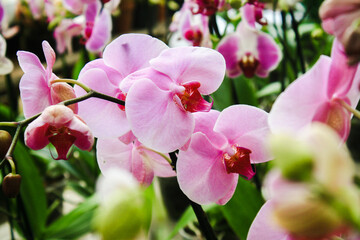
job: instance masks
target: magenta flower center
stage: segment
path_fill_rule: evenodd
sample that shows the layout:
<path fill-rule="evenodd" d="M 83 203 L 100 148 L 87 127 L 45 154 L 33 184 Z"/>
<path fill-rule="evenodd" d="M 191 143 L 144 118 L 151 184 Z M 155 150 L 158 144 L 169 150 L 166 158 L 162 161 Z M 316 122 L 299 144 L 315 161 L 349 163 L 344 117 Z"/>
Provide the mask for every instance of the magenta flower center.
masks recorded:
<path fill-rule="evenodd" d="M 231 147 L 233 148 L 234 154 L 232 155 L 225 153 L 223 155 L 223 162 L 224 162 L 227 173 L 235 173 L 239 174 L 243 176 L 247 179 L 251 179 L 255 174 L 255 173 L 252 168 L 250 160 L 250 156 L 251 150 L 250 150 L 246 148 L 235 145 Z"/>
<path fill-rule="evenodd" d="M 259 65 L 259 60 L 254 57 L 251 53 L 246 53 L 240 60 L 238 63 L 241 69 L 246 77 L 253 77 L 255 74 L 256 70 Z"/>
<path fill-rule="evenodd" d="M 94 27 L 94 23 L 92 22 L 88 22 L 86 23 L 85 32 L 85 38 L 88 39 L 91 37 L 93 28 Z"/>
<path fill-rule="evenodd" d="M 185 89 L 182 93 L 178 93 L 176 94 L 180 99 L 182 106 L 184 110 L 189 112 L 206 111 L 204 112 L 210 111 L 211 107 L 212 107 L 212 103 L 205 101 L 201 95 L 198 90 L 201 84 L 198 82 L 189 82 L 191 83 L 186 83 L 182 85 Z"/>
<path fill-rule="evenodd" d="M 187 40 L 192 42 L 193 44 L 193 46 L 200 46 L 201 41 L 203 36 L 202 32 L 199 30 L 198 29 L 194 30 L 191 29 L 191 30 L 186 31 L 184 35 L 185 39 L 187 39 Z"/>
<path fill-rule="evenodd" d="M 70 148 L 77 138 L 71 134 L 71 130 L 67 127 L 63 126 L 59 128 L 50 125 L 47 129 L 46 131 L 46 135 L 51 143 L 53 144 L 56 149 L 58 156 L 55 160 L 57 160 L 62 159 L 67 160 L 67 154 Z"/>
<path fill-rule="evenodd" d="M 196 0 L 196 4 L 198 5 L 198 10 L 196 11 L 192 10 L 193 13 L 196 14 L 200 13 L 209 16 L 215 14 L 218 9 L 219 4 L 219 0 Z"/>
<path fill-rule="evenodd" d="M 124 101 L 125 103 L 126 97 L 126 93 L 124 93 L 121 91 L 118 93 L 117 93 L 115 97 L 119 99 L 120 100 Z M 121 105 L 119 104 L 118 106 L 120 110 L 125 111 L 125 105 Z"/>

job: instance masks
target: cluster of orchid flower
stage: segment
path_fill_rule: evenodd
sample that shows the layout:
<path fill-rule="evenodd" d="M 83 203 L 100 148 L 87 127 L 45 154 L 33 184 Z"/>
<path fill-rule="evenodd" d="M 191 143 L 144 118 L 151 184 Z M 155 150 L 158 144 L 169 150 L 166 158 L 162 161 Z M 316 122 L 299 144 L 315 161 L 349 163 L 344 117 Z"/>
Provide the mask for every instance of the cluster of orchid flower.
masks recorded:
<path fill-rule="evenodd" d="M 51 71 L 55 61 L 55 53 L 47 41 L 42 42 L 47 66 L 43 66 L 37 56 L 23 50 L 17 53 L 19 63 L 24 73 L 20 82 L 20 91 L 25 120 L 19 122 L 21 127 L 28 124 L 25 133 L 25 143 L 30 149 L 39 150 L 51 143 L 57 151 L 56 159 L 67 159 L 73 145 L 83 150 L 91 150 L 96 136 L 97 161 L 101 172 L 106 176 L 115 168 L 126 169 L 141 184 L 147 186 L 153 181 L 154 176 L 165 177 L 176 176 L 181 189 L 189 199 L 199 204 L 226 204 L 232 197 L 236 188 L 239 175 L 249 180 L 256 174 L 253 165 L 275 159 L 275 168 L 268 175 L 265 181 L 268 200 L 262 208 L 251 226 L 248 239 L 315 239 L 329 239 L 334 236 L 357 239 L 360 228 L 360 194 L 353 181 L 355 173 L 353 161 L 344 145 L 350 133 L 352 115 L 360 116 L 355 109 L 360 99 L 360 74 L 357 55 L 353 55 L 344 38 L 344 32 L 357 18 L 360 7 L 358 3 L 351 3 L 342 9 L 335 11 L 331 4 L 336 4 L 337 0 L 326 0 L 321 9 L 325 30 L 335 35 L 331 56 L 322 56 L 310 70 L 290 84 L 276 100 L 270 112 L 248 105 L 234 105 L 219 111 L 212 109 L 213 104 L 210 95 L 218 89 L 226 73 L 231 79 L 240 75 L 265 77 L 277 67 L 282 57 L 281 51 L 272 37 L 258 28 L 266 22 L 262 13 L 264 5 L 257 1 L 247 1 L 241 8 L 242 19 L 235 31 L 221 39 L 214 51 L 208 26 L 215 13 L 228 5 L 224 1 L 188 0 L 175 16 L 171 31 L 178 31 L 192 46 L 170 48 L 162 41 L 144 34 L 124 34 L 107 44 L 100 58 L 87 63 L 82 69 L 77 80 L 59 78 Z M 63 53 L 70 42 L 72 36 L 83 34 L 88 50 L 97 52 L 101 50 L 110 37 L 111 23 L 109 6 L 115 7 L 119 2 L 113 1 L 76 1 L 64 0 L 61 4 L 73 13 L 82 15 L 72 19 L 62 18 L 55 32 L 58 53 Z M 45 1 L 45 8 L 49 21 L 58 21 L 58 13 L 57 1 Z M 31 10 L 37 12 L 39 8 L 35 1 L 30 1 Z M 348 13 L 354 10 L 356 17 Z M 357 28 L 349 30 L 353 35 Z M 82 24 L 76 18 L 82 18 Z M 338 26 L 345 22 L 350 24 Z"/>

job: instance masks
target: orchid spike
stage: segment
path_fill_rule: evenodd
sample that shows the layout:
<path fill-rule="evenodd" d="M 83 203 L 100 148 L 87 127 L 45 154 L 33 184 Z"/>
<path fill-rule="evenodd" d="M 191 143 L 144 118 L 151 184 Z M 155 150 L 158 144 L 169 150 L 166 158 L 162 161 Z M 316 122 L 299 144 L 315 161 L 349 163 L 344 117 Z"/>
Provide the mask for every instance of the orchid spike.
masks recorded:
<path fill-rule="evenodd" d="M 25 132 L 25 142 L 28 147 L 34 150 L 38 150 L 43 148 L 51 142 L 54 146 L 58 154 L 56 160 L 62 159 L 66 160 L 70 148 L 73 144 L 83 150 L 91 150 L 94 140 L 93 136 L 86 124 L 70 109 L 62 105 L 54 105 L 46 108 L 38 118 L 29 124 Z"/>

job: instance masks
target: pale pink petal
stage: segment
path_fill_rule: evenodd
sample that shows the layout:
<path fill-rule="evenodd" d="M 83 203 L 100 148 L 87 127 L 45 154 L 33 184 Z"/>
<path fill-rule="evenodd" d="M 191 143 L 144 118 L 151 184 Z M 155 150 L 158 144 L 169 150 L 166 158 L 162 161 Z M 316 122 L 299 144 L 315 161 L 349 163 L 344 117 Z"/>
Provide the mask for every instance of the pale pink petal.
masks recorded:
<path fill-rule="evenodd" d="M 267 77 L 268 73 L 276 68 L 281 60 L 282 56 L 282 53 L 273 38 L 272 38 L 267 34 L 263 33 L 259 33 L 257 41 L 258 41 L 257 48 L 258 53 L 259 61 L 260 62 L 258 67 L 256 70 L 256 74 L 261 77 Z"/>
<path fill-rule="evenodd" d="M 268 161 L 273 159 L 273 158 L 270 154 L 267 148 L 269 133 L 269 129 L 267 128 L 261 128 L 263 129 L 256 130 L 243 135 L 236 139 L 235 142 L 240 146 L 248 149 L 251 150 L 250 157 L 250 162 L 254 164 L 255 163 L 260 163 Z"/>
<path fill-rule="evenodd" d="M 222 151 L 213 146 L 206 136 L 199 132 L 194 134 L 193 134 L 190 145 L 187 151 L 180 151 L 178 156 L 177 167 L 177 176 L 180 188 L 191 200 L 199 204 L 208 204 L 216 202 L 224 205 L 233 195 L 228 193 L 234 190 L 233 186 L 237 183 L 238 178 L 238 174 L 228 174 L 225 169 L 222 159 L 223 155 Z"/>
<path fill-rule="evenodd" d="M 350 66 L 348 64 L 348 59 L 345 54 L 344 49 L 340 42 L 335 39 L 333 45 L 331 56 L 332 61 L 328 77 L 328 85 L 327 94 L 329 98 L 336 97 L 341 98 L 347 95 L 354 80 L 354 78 L 358 65 Z"/>
<path fill-rule="evenodd" d="M 214 127 L 214 131 L 221 133 L 228 139 L 230 145 L 236 144 L 239 138 L 245 135 L 252 135 L 256 136 L 258 133 L 260 137 L 265 137 L 267 132 L 269 134 L 269 128 L 267 123 L 268 119 L 268 114 L 264 111 L 258 108 L 252 106 L 246 105 L 233 105 L 223 110 L 219 116 L 216 123 Z M 250 149 L 252 151 L 256 149 Z"/>
<path fill-rule="evenodd" d="M 234 34 L 229 34 L 225 37 L 222 39 L 217 48 L 218 51 L 224 56 L 226 63 L 226 68 L 228 76 L 232 78 L 239 76 L 242 72 L 242 71 L 238 63 L 238 58 L 237 54 L 239 46 L 240 41 L 240 37 L 239 34 L 233 33 Z"/>
<path fill-rule="evenodd" d="M 99 68 L 105 72 L 109 80 L 116 88 L 118 87 L 120 82 L 123 80 L 124 76 L 119 72 L 117 70 L 110 67 L 105 64 L 103 59 L 100 58 L 89 62 L 81 69 L 78 79 L 81 81 L 82 81 L 86 80 L 82 77 L 83 74 L 89 70 L 96 68 Z"/>
<path fill-rule="evenodd" d="M 25 131 L 25 142 L 28 147 L 34 150 L 39 150 L 43 148 L 49 144 L 49 141 L 47 135 L 46 137 L 46 132 L 49 125 L 46 123 L 39 117 L 39 118 L 35 120 L 31 123 L 28 126 Z"/>
<path fill-rule="evenodd" d="M 355 74 L 354 79 L 347 95 L 348 100 L 349 98 L 350 104 L 355 109 L 359 101 L 360 96 L 359 92 L 360 80 L 360 66 L 358 66 Z"/>
<path fill-rule="evenodd" d="M 94 24 L 92 31 L 91 37 L 87 40 L 86 44 L 86 48 L 90 51 L 95 52 L 100 52 L 105 46 L 109 41 L 111 37 L 112 23 L 111 16 L 109 12 L 105 9 L 103 9 L 99 16 L 97 18 Z"/>
<path fill-rule="evenodd" d="M 70 108 L 66 107 L 63 105 L 51 105 L 44 110 L 40 117 L 41 117 L 42 121 L 43 121 L 57 128 L 59 128 L 68 124 L 74 117 L 75 116 L 73 112 Z"/>
<path fill-rule="evenodd" d="M 150 61 L 152 67 L 158 71 L 170 77 L 176 84 L 183 84 L 189 82 L 198 82 L 202 85 L 199 88 L 199 92 L 206 95 L 215 91 L 221 84 L 223 80 L 226 68 L 224 59 L 220 53 L 212 49 L 200 47 L 179 47 L 177 48 L 171 48 L 163 51 L 159 57 L 155 58 Z"/>
<path fill-rule="evenodd" d="M 163 90 L 170 90 L 172 85 L 173 85 L 173 81 L 166 75 L 153 69 L 149 67 L 137 71 L 131 74 L 124 78 L 120 85 L 120 89 L 124 92 L 128 92 L 133 83 L 141 79 L 149 79 L 153 81 L 157 86 L 158 87 Z"/>
<path fill-rule="evenodd" d="M 118 104 L 105 100 L 94 98 L 92 98 L 78 103 L 78 107 L 79 109 L 78 114 L 82 117 L 93 133 L 95 137 L 119 137 L 130 131 L 130 127 L 126 118 L 125 112 L 120 109 Z M 90 69 L 82 74 L 79 80 L 91 88 L 99 92 L 115 97 L 120 90 L 109 81 L 105 72 L 99 68 L 93 68 L 95 69 Z M 76 96 L 81 96 L 85 94 L 85 91 L 76 85 L 75 90 Z"/>
<path fill-rule="evenodd" d="M 149 60 L 159 55 L 161 51 L 168 48 L 165 43 L 157 39 L 144 34 L 124 34 L 114 40 L 108 45 L 106 47 L 103 54 L 103 58 L 105 62 L 105 64 L 115 69 L 120 72 L 124 76 L 126 76 L 133 72 L 138 70 L 149 66 Z"/>
<path fill-rule="evenodd" d="M 142 159 L 148 163 L 153 171 L 155 176 L 164 177 L 169 177 L 176 176 L 176 172 L 172 169 L 172 167 L 168 161 L 162 156 L 158 153 L 146 148 L 142 145 L 139 144 L 137 148 L 139 153 L 141 154 Z M 169 157 L 167 153 L 161 153 L 164 155 L 168 157 Z"/>
<path fill-rule="evenodd" d="M 247 238 L 247 240 L 283 240 L 292 240 L 292 239 L 289 234 L 288 234 L 283 230 L 277 226 L 276 226 L 274 222 L 275 222 L 272 216 L 273 207 L 274 203 L 270 200 L 268 200 L 262 207 L 255 218 L 251 226 L 250 227 L 249 232 Z"/>
<path fill-rule="evenodd" d="M 127 94 L 125 110 L 133 132 L 140 142 L 150 148 L 160 152 L 171 152 L 183 146 L 190 137 L 194 128 L 194 120 L 191 114 L 180 109 L 173 100 L 173 93 L 161 90 L 151 81 L 146 79 L 135 82 Z"/>
<path fill-rule="evenodd" d="M 241 8 L 244 19 L 250 26 L 255 28 L 256 19 L 255 16 L 255 6 L 253 4 L 249 4 L 247 3 Z"/>
<path fill-rule="evenodd" d="M 91 150 L 92 147 L 94 142 L 94 138 L 88 126 L 81 120 L 77 117 L 75 116 L 69 124 L 68 127 L 71 131 L 71 135 L 75 136 L 76 138 L 74 145 L 83 150 Z"/>
<path fill-rule="evenodd" d="M 144 159 L 141 153 L 134 143 L 132 151 L 132 173 L 139 183 L 146 185 L 150 185 L 151 184 L 154 177 L 154 172 L 149 162 Z"/>
<path fill-rule="evenodd" d="M 41 112 L 48 106 L 52 104 L 51 99 L 50 90 L 45 74 L 45 70 L 40 70 L 36 67 L 29 71 L 24 74 L 21 79 L 19 84 L 20 92 L 21 100 L 22 98 L 24 116 L 27 118 L 32 116 Z"/>
<path fill-rule="evenodd" d="M 47 74 L 47 78 L 50 79 L 52 75 L 52 69 L 56 59 L 56 56 L 54 51 L 50 45 L 47 41 L 43 41 L 42 44 L 42 46 L 46 61 L 47 65 L 46 70 Z"/>
<path fill-rule="evenodd" d="M 24 51 L 18 51 L 17 54 L 19 64 L 21 68 L 25 73 L 34 69 L 45 72 L 45 70 L 38 57 L 34 54 L 30 52 Z"/>
<path fill-rule="evenodd" d="M 205 134 L 212 143 L 216 146 L 220 148 L 222 146 L 227 143 L 227 139 L 223 135 L 219 133 L 214 131 L 213 129 L 217 119 L 220 114 L 220 112 L 216 110 L 211 110 L 208 112 L 197 112 L 193 113 L 193 115 L 195 119 L 195 126 L 194 133 L 197 132 L 201 132 Z"/>
<path fill-rule="evenodd" d="M 101 171 L 105 176 L 108 171 L 115 168 L 121 168 L 126 170 L 132 173 L 132 155 L 133 143 L 127 144 L 122 143 L 119 139 L 115 138 L 99 138 L 96 145 L 97 152 L 96 150 L 98 164 Z"/>
<path fill-rule="evenodd" d="M 296 131 L 306 125 L 312 122 L 315 113 L 319 106 L 326 101 L 328 101 L 326 89 L 328 78 L 328 74 L 330 70 L 331 58 L 322 55 L 315 65 L 306 73 L 289 85 L 282 94 L 280 94 L 273 105 L 269 115 L 269 124 L 272 131 L 276 132 L 284 130 Z"/>

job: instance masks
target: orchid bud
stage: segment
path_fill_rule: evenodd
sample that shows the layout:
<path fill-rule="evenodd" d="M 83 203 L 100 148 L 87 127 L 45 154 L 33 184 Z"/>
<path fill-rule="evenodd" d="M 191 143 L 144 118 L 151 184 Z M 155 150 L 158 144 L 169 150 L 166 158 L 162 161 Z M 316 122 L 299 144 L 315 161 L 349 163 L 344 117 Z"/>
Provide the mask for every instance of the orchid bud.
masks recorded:
<path fill-rule="evenodd" d="M 10 173 L 4 177 L 2 184 L 2 189 L 5 196 L 9 198 L 14 198 L 19 194 L 21 181 L 21 175 L 17 174 Z"/>
<path fill-rule="evenodd" d="M 8 132 L 4 130 L 0 130 L 0 160 L 4 159 L 5 156 L 10 146 L 12 141 L 12 137 L 11 136 Z"/>
<path fill-rule="evenodd" d="M 289 180 L 296 181 L 304 181 L 310 178 L 312 173 L 313 163 L 313 157 L 310 151 L 306 145 L 302 142 L 290 136 L 284 135 L 274 135 L 270 140 L 270 147 L 274 155 L 275 159 L 275 163 L 280 169 L 284 177 Z"/>
<path fill-rule="evenodd" d="M 291 198 L 291 201 L 283 201 L 275 205 L 273 215 L 277 224 L 295 237 L 297 236 L 306 239 L 321 239 L 334 233 L 335 232 L 340 230 L 343 226 L 343 220 L 335 210 L 324 203 L 315 198 L 312 198 L 308 195 L 300 195 L 296 198 Z"/>
<path fill-rule="evenodd" d="M 242 5 L 242 1 L 240 0 L 229 0 L 229 3 L 231 7 L 235 9 L 239 9 Z"/>
<path fill-rule="evenodd" d="M 143 234 L 146 227 L 150 219 L 151 214 L 150 212 L 149 201 L 146 197 L 144 192 L 132 175 L 124 170 L 113 169 L 107 172 L 106 177 L 101 177 L 98 182 L 97 187 L 97 194 L 100 198 L 100 205 L 94 217 L 94 227 L 102 237 L 103 240 L 122 239 L 136 239 L 139 235 Z"/>
<path fill-rule="evenodd" d="M 56 104 L 66 100 L 72 99 L 77 97 L 76 96 L 74 90 L 69 84 L 61 82 L 57 83 L 53 83 L 51 86 L 51 98 L 53 103 Z M 78 111 L 78 107 L 77 102 L 76 104 L 72 104 L 67 107 L 71 108 L 76 115 Z"/>

